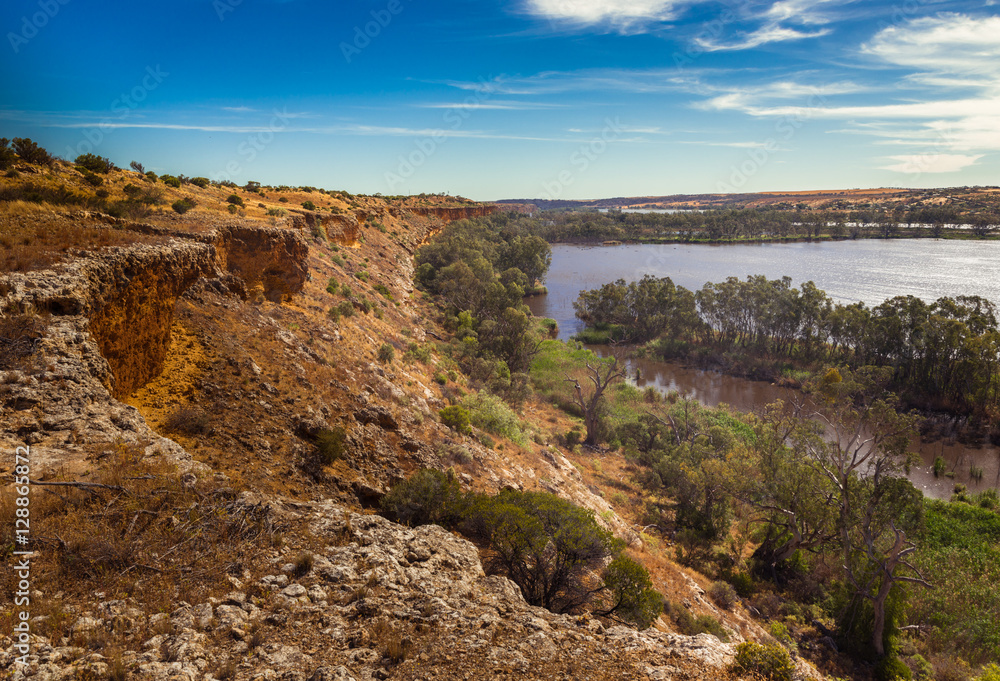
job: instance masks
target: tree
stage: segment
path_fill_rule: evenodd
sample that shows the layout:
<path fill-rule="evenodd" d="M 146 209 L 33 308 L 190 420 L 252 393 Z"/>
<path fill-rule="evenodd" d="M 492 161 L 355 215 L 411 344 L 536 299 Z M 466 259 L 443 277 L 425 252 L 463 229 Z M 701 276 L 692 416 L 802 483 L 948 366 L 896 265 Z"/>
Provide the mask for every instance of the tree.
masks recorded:
<path fill-rule="evenodd" d="M 593 614 L 616 620 L 634 624 L 640 629 L 647 629 L 663 610 L 663 596 L 654 590 L 647 570 L 639 562 L 621 553 L 608 565 L 603 574 L 603 583 L 600 590 L 605 596 L 605 606 L 595 610 Z"/>
<path fill-rule="evenodd" d="M 6 138 L 0 138 L 0 170 L 4 170 L 10 167 L 14 163 L 16 156 L 13 150 L 9 147 L 10 141 Z"/>
<path fill-rule="evenodd" d="M 767 526 L 765 538 L 752 555 L 759 568 L 777 577 L 776 568 L 800 550 L 814 550 L 837 538 L 836 516 L 836 496 L 832 486 L 810 453 L 811 448 L 818 446 L 823 434 L 817 422 L 801 417 L 801 406 L 789 407 L 780 401 L 767 406 L 754 422 L 754 437 L 748 440 L 747 446 L 736 450 L 729 458 L 726 469 L 728 490 L 738 499 L 754 508 L 761 514 L 757 522 Z"/>
<path fill-rule="evenodd" d="M 140 162 L 132 160 L 130 164 L 131 169 L 135 171 L 141 175 L 144 175 L 146 171 L 143 165 Z"/>
<path fill-rule="evenodd" d="M 618 355 L 614 354 L 609 358 L 592 362 L 588 361 L 585 365 L 586 379 L 592 384 L 592 389 L 585 391 L 579 379 L 567 376 L 565 380 L 573 384 L 573 391 L 572 396 L 573 402 L 582 410 L 586 429 L 584 444 L 593 446 L 597 443 L 600 408 L 602 397 L 609 386 L 613 383 L 624 378 L 626 370 Z"/>
<path fill-rule="evenodd" d="M 41 147 L 29 138 L 13 138 L 12 143 L 13 149 L 21 159 L 26 162 L 38 165 L 52 165 L 55 159 L 45 149 Z"/>
<path fill-rule="evenodd" d="M 904 559 L 913 549 L 906 536 L 918 525 L 919 507 L 919 494 L 902 475 L 912 462 L 908 447 L 915 430 L 915 417 L 897 412 L 897 399 L 886 389 L 892 369 L 864 367 L 853 373 L 829 372 L 811 387 L 822 404 L 813 414 L 827 429 L 827 439 L 812 442 L 807 448 L 833 487 L 837 503 L 837 525 L 846 579 L 853 588 L 854 602 L 868 601 L 874 611 L 870 642 L 873 650 L 880 657 L 885 655 L 886 606 L 893 587 L 903 583 L 926 583 L 920 578 L 899 574 L 902 569 L 913 569 Z"/>

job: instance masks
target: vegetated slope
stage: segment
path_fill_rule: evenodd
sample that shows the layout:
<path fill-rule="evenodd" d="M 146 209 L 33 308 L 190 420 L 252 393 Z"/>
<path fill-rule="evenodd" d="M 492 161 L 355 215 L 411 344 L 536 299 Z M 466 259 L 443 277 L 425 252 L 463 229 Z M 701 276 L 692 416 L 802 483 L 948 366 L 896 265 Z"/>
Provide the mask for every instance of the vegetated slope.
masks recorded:
<path fill-rule="evenodd" d="M 414 469 L 453 467 L 464 486 L 491 493 L 504 487 L 553 491 L 593 511 L 652 565 L 657 588 L 698 612 L 720 617 L 731 639 L 767 636 L 739 609 L 727 614 L 707 600 L 695 579 L 646 547 L 557 447 L 530 441 L 523 447 L 502 439 L 491 449 L 438 423 L 437 411 L 466 389 L 466 380 L 432 339 L 441 334 L 429 306 L 412 293 L 412 252 L 442 221 L 420 213 L 419 201 L 449 208 L 447 199 L 398 200 L 323 195 L 320 206 L 339 210 L 265 213 L 317 191 L 267 189 L 261 221 L 229 210 L 228 194 L 248 199 L 259 192 L 184 184 L 166 189 L 142 214 L 116 216 L 75 207 L 104 208 L 84 175 L 65 167 L 20 166 L 20 177 L 3 179 L 3 236 L 25 247 L 0 282 L 4 318 L 0 442 L 3 452 L 28 444 L 32 459 L 33 637 L 30 672 L 37 678 L 73 678 L 87 674 L 120 678 L 270 678 L 472 678 L 506 672 L 521 678 L 717 678 L 733 651 L 713 636 L 671 637 L 664 622 L 647 634 L 529 607 L 506 578 L 485 577 L 474 546 L 434 527 L 409 530 L 361 511 Z M 5 551 L 12 548 L 13 490 L 6 488 L 1 504 Z M 136 172 L 112 171 L 104 183 L 118 191 L 142 181 Z M 19 184 L 30 173 L 37 184 L 56 183 L 57 194 L 24 195 Z M 0 642 L 4 667 L 12 667 L 17 651 L 9 637 Z M 70 206 L 44 200 L 68 192 L 90 197 Z M 182 212 L 162 206 L 193 198 L 197 206 Z M 2 617 L 5 638 L 16 614 L 8 607 Z M 538 405 L 526 408 L 528 421 L 549 412 Z M 12 572 L 6 572 L 3 591 L 13 593 Z"/>

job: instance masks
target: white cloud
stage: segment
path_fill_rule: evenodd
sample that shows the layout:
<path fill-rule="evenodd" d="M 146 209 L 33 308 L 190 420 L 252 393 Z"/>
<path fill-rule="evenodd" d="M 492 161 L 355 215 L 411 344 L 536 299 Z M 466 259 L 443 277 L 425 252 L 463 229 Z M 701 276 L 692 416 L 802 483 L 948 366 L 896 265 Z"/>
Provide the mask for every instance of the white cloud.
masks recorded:
<path fill-rule="evenodd" d="M 983 155 L 941 154 L 924 154 L 920 155 L 902 155 L 888 157 L 898 163 L 882 167 L 880 169 L 909 174 L 936 173 L 945 173 L 956 172 L 976 163 Z"/>
<path fill-rule="evenodd" d="M 994 81 L 1000 76 L 1000 16 L 978 18 L 959 14 L 950 13 L 916 19 L 904 25 L 888 27 L 875 35 L 873 39 L 862 47 L 862 51 L 890 64 L 923 70 L 926 74 L 957 74 L 967 76 L 979 76 Z"/>
<path fill-rule="evenodd" d="M 527 0 L 525 8 L 530 14 L 552 20 L 584 25 L 607 24 L 618 30 L 627 31 L 648 23 L 669 20 L 674 16 L 677 3 L 673 0 Z"/>
<path fill-rule="evenodd" d="M 775 24 L 768 24 L 734 41 L 727 43 L 700 38 L 696 38 L 695 42 L 706 51 L 725 51 L 751 49 L 769 43 L 821 37 L 830 33 L 831 29 L 822 29 L 811 32 L 805 32 Z"/>

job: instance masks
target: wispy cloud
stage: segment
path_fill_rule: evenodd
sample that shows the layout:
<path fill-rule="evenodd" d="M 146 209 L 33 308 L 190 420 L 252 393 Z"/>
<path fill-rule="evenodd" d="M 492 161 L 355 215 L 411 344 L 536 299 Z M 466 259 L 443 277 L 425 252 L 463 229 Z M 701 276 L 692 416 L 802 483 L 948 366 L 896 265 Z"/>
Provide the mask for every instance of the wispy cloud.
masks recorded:
<path fill-rule="evenodd" d="M 832 29 L 823 29 L 807 32 L 774 24 L 769 24 L 749 33 L 744 34 L 729 42 L 724 42 L 703 38 L 697 38 L 696 43 L 703 49 L 707 51 L 728 51 L 750 49 L 770 43 L 821 37 L 830 33 Z"/>
<path fill-rule="evenodd" d="M 622 32 L 642 31 L 650 22 L 663 22 L 674 18 L 678 5 L 683 4 L 672 0 L 527 0 L 523 8 L 533 16 L 577 26 L 603 26 Z"/>
<path fill-rule="evenodd" d="M 925 154 L 923 155 L 904 155 L 888 157 L 898 163 L 880 167 L 880 169 L 909 174 L 934 173 L 945 173 L 956 172 L 975 164 L 983 155 L 940 154 Z"/>
<path fill-rule="evenodd" d="M 532 110 L 558 108 L 565 108 L 565 104 L 535 102 L 501 101 L 492 101 L 490 102 L 453 102 L 433 103 L 415 104 L 416 108 L 441 109 L 482 110 Z"/>

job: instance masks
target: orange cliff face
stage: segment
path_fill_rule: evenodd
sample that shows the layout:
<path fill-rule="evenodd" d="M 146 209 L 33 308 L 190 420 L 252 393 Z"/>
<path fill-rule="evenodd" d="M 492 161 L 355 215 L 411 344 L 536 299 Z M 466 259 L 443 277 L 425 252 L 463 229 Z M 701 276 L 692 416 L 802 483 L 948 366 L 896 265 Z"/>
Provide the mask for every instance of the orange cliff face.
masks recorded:
<path fill-rule="evenodd" d="M 499 206 L 492 204 L 481 204 L 481 205 L 458 207 L 416 207 L 411 209 L 414 214 L 425 216 L 432 216 L 449 221 L 485 217 L 499 211 Z"/>

